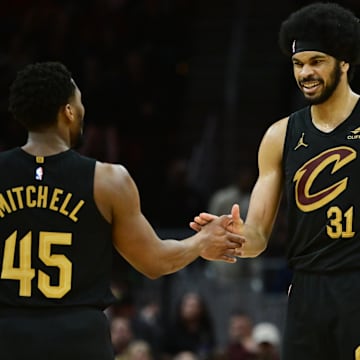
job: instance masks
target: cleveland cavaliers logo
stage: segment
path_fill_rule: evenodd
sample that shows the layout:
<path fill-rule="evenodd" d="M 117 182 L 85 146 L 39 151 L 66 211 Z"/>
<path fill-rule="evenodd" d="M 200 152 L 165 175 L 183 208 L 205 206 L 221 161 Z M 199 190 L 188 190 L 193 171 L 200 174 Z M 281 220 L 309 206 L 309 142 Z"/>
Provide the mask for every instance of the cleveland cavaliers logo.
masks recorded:
<path fill-rule="evenodd" d="M 305 212 L 316 210 L 333 200 L 346 189 L 348 181 L 348 177 L 345 177 L 339 181 L 317 192 L 312 193 L 311 189 L 314 182 L 318 176 L 326 167 L 331 166 L 331 175 L 338 171 L 344 166 L 352 161 L 356 158 L 356 153 L 354 149 L 344 146 L 340 146 L 325 151 L 305 163 L 295 174 L 293 180 L 295 183 L 295 195 L 296 203 L 299 209 Z"/>

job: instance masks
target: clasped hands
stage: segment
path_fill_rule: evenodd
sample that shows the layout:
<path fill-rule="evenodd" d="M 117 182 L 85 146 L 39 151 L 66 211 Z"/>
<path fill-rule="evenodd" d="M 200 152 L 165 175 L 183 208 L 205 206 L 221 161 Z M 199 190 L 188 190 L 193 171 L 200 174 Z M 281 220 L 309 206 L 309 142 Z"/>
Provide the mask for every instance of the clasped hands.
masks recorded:
<path fill-rule="evenodd" d="M 241 257 L 243 254 L 242 249 L 245 239 L 243 236 L 244 221 L 240 218 L 240 209 L 238 204 L 234 204 L 231 209 L 231 213 L 227 215 L 223 215 L 220 217 L 227 217 L 227 221 L 222 221 L 221 224 L 225 230 L 237 235 L 238 236 L 238 240 L 235 247 L 234 247 L 228 262 L 236 262 L 236 257 Z M 197 232 L 201 231 L 206 225 L 214 220 L 219 218 L 219 216 L 205 212 L 203 212 L 196 216 L 195 216 L 193 221 L 189 223 L 190 228 Z"/>

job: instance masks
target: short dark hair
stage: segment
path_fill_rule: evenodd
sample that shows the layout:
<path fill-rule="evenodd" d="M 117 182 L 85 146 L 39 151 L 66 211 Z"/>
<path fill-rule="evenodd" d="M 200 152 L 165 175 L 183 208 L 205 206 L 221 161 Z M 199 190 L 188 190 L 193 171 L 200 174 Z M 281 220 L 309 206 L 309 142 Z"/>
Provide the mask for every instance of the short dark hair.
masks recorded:
<path fill-rule="evenodd" d="M 316 2 L 306 6 L 292 13 L 281 25 L 279 33 L 279 46 L 283 53 L 288 56 L 292 55 L 292 47 L 295 41 L 320 44 L 325 51 L 319 50 L 340 60 L 343 60 L 353 65 L 360 63 L 360 24 L 359 20 L 352 11 L 346 9 L 335 3 Z"/>
<path fill-rule="evenodd" d="M 29 130 L 34 130 L 49 126 L 56 121 L 57 114 L 61 106 L 64 106 L 75 93 L 75 88 L 70 71 L 62 63 L 54 61 L 55 62 L 40 62 L 29 64 L 17 73 L 16 77 L 10 87 L 9 102 L 9 110 L 13 117 L 25 126 Z"/>

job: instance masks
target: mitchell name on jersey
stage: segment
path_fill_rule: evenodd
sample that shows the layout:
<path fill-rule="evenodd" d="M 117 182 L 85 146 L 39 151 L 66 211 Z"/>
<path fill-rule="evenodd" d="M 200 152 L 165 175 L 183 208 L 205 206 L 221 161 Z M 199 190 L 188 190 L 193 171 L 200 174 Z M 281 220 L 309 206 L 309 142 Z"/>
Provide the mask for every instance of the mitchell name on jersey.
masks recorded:
<path fill-rule="evenodd" d="M 73 194 L 66 191 L 60 188 L 56 188 L 52 189 L 45 185 L 29 185 L 25 186 L 19 186 L 8 189 L 1 193 L 0 194 L 0 219 L 5 217 L 6 215 L 25 208 L 39 208 L 48 209 L 52 211 L 57 212 L 69 218 L 74 222 L 78 222 L 78 213 L 84 204 L 85 200 L 80 200 L 77 202 L 71 201 Z"/>

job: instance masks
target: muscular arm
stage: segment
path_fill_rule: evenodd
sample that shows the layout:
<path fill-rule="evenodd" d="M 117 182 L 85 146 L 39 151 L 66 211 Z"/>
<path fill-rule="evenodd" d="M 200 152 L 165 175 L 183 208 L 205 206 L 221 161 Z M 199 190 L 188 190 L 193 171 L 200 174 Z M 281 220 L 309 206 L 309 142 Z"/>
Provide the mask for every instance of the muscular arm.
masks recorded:
<path fill-rule="evenodd" d="M 284 118 L 270 126 L 263 138 L 260 145 L 258 155 L 258 164 L 259 174 L 255 185 L 252 191 L 247 216 L 245 222 L 240 218 L 240 210 L 237 204 L 234 205 L 231 213 L 233 222 L 229 224 L 228 229 L 242 236 L 245 241 L 242 247 L 237 250 L 237 256 L 242 257 L 256 257 L 264 251 L 267 245 L 276 217 L 281 200 L 283 183 L 283 174 L 282 163 L 283 149 L 288 118 Z M 206 213 L 202 213 L 191 222 L 190 226 L 193 230 L 198 231 L 206 224 L 216 219 L 216 216 Z"/>
<path fill-rule="evenodd" d="M 274 123 L 266 132 L 259 147 L 258 158 L 259 175 L 252 192 L 249 208 L 243 231 L 244 237 L 248 240 L 241 251 L 241 257 L 251 257 L 259 255 L 266 247 L 271 234 L 281 200 L 283 183 L 283 176 L 282 159 L 284 142 L 287 123 L 287 118 Z"/>
<path fill-rule="evenodd" d="M 161 240 L 141 211 L 138 190 L 135 183 L 124 167 L 120 165 L 97 163 L 95 175 L 95 200 L 104 217 L 113 225 L 113 243 L 118 252 L 137 270 L 150 278 L 156 278 L 162 275 L 172 273 L 184 267 L 193 261 L 199 256 L 209 260 L 221 260 L 234 263 L 235 248 L 241 245 L 242 241 L 237 235 L 226 232 L 224 229 L 231 219 L 225 217 L 211 227 L 206 227 L 195 235 L 180 241 L 171 239 Z"/>
<path fill-rule="evenodd" d="M 279 207 L 282 194 L 283 180 L 282 157 L 287 120 L 281 120 L 270 127 L 264 136 L 259 148 L 258 159 L 259 175 L 251 195 L 250 204 L 243 231 L 251 246 L 245 246 L 241 251 L 241 256 L 248 257 L 258 256 L 266 247 L 271 234 Z"/>

